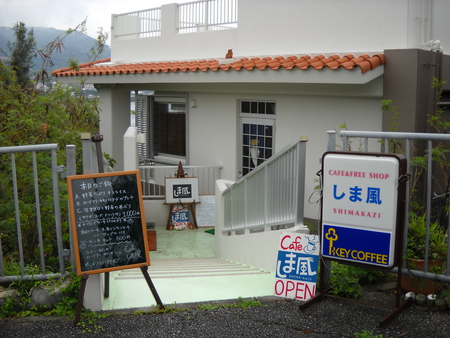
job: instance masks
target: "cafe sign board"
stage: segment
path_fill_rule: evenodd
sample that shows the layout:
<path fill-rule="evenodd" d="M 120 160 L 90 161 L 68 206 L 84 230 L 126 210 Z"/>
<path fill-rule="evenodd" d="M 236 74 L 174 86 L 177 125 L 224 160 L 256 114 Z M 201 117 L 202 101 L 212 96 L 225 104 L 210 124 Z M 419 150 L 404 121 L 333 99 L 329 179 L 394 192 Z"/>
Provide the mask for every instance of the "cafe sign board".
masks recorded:
<path fill-rule="evenodd" d="M 290 231 L 291 232 L 281 232 L 279 242 L 274 290 L 276 296 L 304 301 L 313 297 L 316 293 L 316 282 L 318 273 L 319 257 L 319 235 L 298 233 Z"/>
<path fill-rule="evenodd" d="M 399 189 L 399 179 L 403 177 L 406 166 L 406 162 L 403 156 L 394 154 L 383 154 L 344 152 L 326 152 L 322 160 L 323 188 L 321 242 L 321 253 L 325 258 L 357 264 L 369 265 L 389 269 L 393 268 L 397 258 L 396 241 L 400 239 L 399 202 L 403 197 L 403 189 Z"/>

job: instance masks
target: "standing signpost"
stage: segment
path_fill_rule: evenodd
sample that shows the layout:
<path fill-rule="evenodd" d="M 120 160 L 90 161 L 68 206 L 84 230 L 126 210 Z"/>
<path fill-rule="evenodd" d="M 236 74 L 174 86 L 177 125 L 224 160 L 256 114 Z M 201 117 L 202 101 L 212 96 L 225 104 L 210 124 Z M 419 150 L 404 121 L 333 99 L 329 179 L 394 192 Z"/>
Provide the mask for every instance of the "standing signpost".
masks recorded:
<path fill-rule="evenodd" d="M 402 155 L 390 154 L 343 152 L 326 152 L 322 159 L 322 220 L 320 237 L 321 241 L 321 253 L 323 257 L 340 263 L 384 270 L 390 270 L 394 267 L 398 267 L 396 302 L 394 310 L 387 316 L 381 320 L 380 325 L 384 325 L 408 305 L 410 300 L 400 304 L 400 285 L 403 239 L 403 229 L 405 190 L 408 177 L 406 173 L 406 160 Z M 313 298 L 300 306 L 302 310 L 325 296 L 333 297 L 323 289 L 324 282 L 321 278 L 319 293 Z M 320 267 L 323 268 L 323 260 Z"/>
<path fill-rule="evenodd" d="M 86 281 L 90 274 L 95 274 L 131 268 L 140 268 L 158 305 L 164 308 L 147 271 L 150 262 L 139 171 L 120 172 L 80 175 L 67 177 L 72 231 L 74 239 L 74 249 L 77 274 L 83 277 L 79 295 L 75 323 L 79 322 Z"/>
<path fill-rule="evenodd" d="M 282 232 L 280 235 L 279 247 L 277 260 L 274 292 L 276 296 L 304 301 L 314 297 L 316 290 L 316 283 L 318 271 L 319 253 L 319 239 L 317 235 L 312 235 L 294 232 Z"/>

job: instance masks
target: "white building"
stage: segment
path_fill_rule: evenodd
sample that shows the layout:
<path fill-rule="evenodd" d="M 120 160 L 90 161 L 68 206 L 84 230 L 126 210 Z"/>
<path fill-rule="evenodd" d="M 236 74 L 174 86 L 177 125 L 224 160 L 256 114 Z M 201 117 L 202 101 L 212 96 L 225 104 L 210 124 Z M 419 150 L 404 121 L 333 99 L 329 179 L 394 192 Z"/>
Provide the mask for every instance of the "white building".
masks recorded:
<path fill-rule="evenodd" d="M 140 12 L 112 15 L 112 34 L 111 59 L 82 66 L 79 72 L 61 69 L 52 73 L 63 83 L 75 82 L 77 76 L 82 75 L 99 90 L 101 105 L 100 133 L 104 136 L 103 149 L 118 161 L 116 169 L 123 170 L 123 136 L 129 126 L 130 92 L 141 93 L 145 91 L 152 95 L 136 95 L 136 112 L 140 131 L 147 133 L 147 142 L 139 154 L 159 164 L 222 165 L 221 178 L 234 181 L 254 168 L 255 161 L 259 164 L 301 135 L 308 135 L 305 197 L 314 191 L 316 173 L 320 168 L 319 160 L 326 147 L 326 132 L 344 124 L 351 130 L 389 130 L 389 120 L 380 109 L 381 99 L 391 99 L 399 109 L 399 131 L 427 131 L 426 115 L 433 106 L 432 78 L 450 81 L 450 56 L 442 54 L 450 48 L 450 3 L 446 0 L 285 0 L 271 1 L 249 0 L 211 0 L 180 5 L 172 4 Z M 318 213 L 317 206 L 306 204 L 305 216 L 316 220 Z M 256 144 L 258 160 L 253 160 L 251 150 Z M 233 57 L 225 58 L 231 48 Z M 450 82 L 443 87 L 448 91 Z"/>

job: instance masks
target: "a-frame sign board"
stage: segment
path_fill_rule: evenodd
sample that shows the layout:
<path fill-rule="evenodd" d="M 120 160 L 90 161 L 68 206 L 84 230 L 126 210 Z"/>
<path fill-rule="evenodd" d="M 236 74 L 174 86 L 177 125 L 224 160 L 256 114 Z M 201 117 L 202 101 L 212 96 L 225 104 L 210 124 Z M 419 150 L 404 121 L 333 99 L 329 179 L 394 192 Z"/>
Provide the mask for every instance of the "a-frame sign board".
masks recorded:
<path fill-rule="evenodd" d="M 400 304 L 400 288 L 402 257 L 406 183 L 409 177 L 406 171 L 406 160 L 403 155 L 391 154 L 348 152 L 328 152 L 323 155 L 321 177 L 322 181 L 321 226 L 320 231 L 321 249 L 320 272 L 325 270 L 324 259 L 337 261 L 342 264 L 347 264 L 382 270 L 391 270 L 397 266 L 396 302 L 391 312 L 380 321 L 380 326 L 384 326 L 412 302 L 410 298 Z M 336 297 L 324 289 L 324 278 L 321 272 L 319 292 L 312 298 L 300 305 L 301 311 L 324 297 Z M 371 304 L 384 307 L 384 305 Z"/>
<path fill-rule="evenodd" d="M 165 309 L 147 271 L 150 261 L 139 171 L 128 171 L 71 176 L 67 176 L 70 213 L 77 275 L 82 276 L 82 282 L 79 294 L 75 324 L 79 322 L 86 282 L 90 274 L 95 274 L 132 268 L 140 268 L 159 307 Z"/>

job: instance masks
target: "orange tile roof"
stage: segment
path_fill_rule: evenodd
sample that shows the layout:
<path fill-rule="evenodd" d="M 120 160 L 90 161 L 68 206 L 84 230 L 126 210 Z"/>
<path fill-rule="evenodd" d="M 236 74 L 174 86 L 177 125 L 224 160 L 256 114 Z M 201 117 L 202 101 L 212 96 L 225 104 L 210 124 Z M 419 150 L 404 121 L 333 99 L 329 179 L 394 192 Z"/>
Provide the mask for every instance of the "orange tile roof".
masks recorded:
<path fill-rule="evenodd" d="M 311 69 L 320 70 L 326 68 L 333 70 L 340 68 L 348 70 L 352 70 L 359 67 L 362 74 L 375 68 L 385 63 L 385 54 L 376 54 L 371 56 L 367 54 L 357 55 L 349 54 L 342 57 L 338 55 L 327 56 L 319 55 L 312 57 L 309 55 L 293 55 L 286 57 L 282 56 L 274 57 L 263 57 L 223 59 L 196 60 L 184 61 L 149 62 L 137 63 L 115 64 L 103 64 L 111 61 L 110 58 L 79 65 L 79 70 L 75 70 L 70 68 L 63 68 L 52 72 L 52 75 L 57 77 L 87 75 L 105 75 L 126 74 L 165 73 L 170 72 L 175 73 L 180 72 L 217 71 L 262 70 L 268 69 L 275 70 L 281 69 L 290 70 L 302 70 Z"/>

